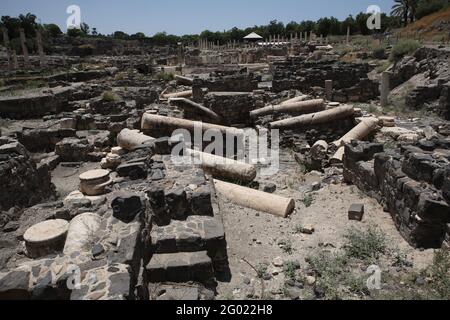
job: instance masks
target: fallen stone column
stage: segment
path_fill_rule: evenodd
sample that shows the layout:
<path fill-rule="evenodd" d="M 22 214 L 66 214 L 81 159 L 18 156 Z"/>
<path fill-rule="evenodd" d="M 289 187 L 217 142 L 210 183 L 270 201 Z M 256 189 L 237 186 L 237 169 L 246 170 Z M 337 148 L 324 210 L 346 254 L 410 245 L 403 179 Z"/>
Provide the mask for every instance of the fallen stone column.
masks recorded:
<path fill-rule="evenodd" d="M 314 112 L 320 111 L 325 109 L 324 102 L 322 99 L 317 99 L 313 100 L 289 103 L 279 104 L 281 105 L 270 106 L 252 111 L 250 113 L 251 118 L 255 118 L 266 115 L 276 113 L 294 113 L 299 112 L 303 113 Z"/>
<path fill-rule="evenodd" d="M 162 97 L 163 99 L 178 98 L 182 97 L 187 98 L 192 97 L 193 93 L 193 91 L 191 90 L 186 90 L 188 91 L 184 91 L 172 93 L 162 94 Z"/>
<path fill-rule="evenodd" d="M 340 139 L 332 143 L 337 147 L 340 147 L 347 143 L 351 142 L 353 140 L 361 140 L 363 139 L 373 132 L 376 128 L 379 122 L 377 118 L 366 118 L 368 119 L 364 119 L 355 127 L 343 137 Z"/>
<path fill-rule="evenodd" d="M 77 216 L 70 222 L 66 240 L 63 252 L 64 254 L 69 255 L 74 252 L 81 252 L 92 249 L 87 246 L 91 245 L 91 246 L 95 243 L 97 231 L 99 230 L 102 218 L 98 215 L 94 213 L 84 213 Z"/>
<path fill-rule="evenodd" d="M 286 128 L 299 127 L 320 124 L 326 123 L 347 118 L 354 114 L 354 108 L 351 106 L 344 106 L 338 107 L 332 109 L 326 110 L 320 112 L 308 114 L 284 120 L 276 121 L 269 124 L 272 129 L 282 128 Z"/>
<path fill-rule="evenodd" d="M 120 147 L 128 151 L 132 151 L 138 148 L 143 145 L 153 143 L 156 139 L 152 137 L 148 136 L 145 135 L 137 130 L 123 129 L 119 134 L 117 137 L 117 142 Z"/>
<path fill-rule="evenodd" d="M 191 78 L 179 75 L 175 75 L 175 77 L 174 77 L 178 84 L 192 86 L 194 80 Z"/>
<path fill-rule="evenodd" d="M 240 129 L 212 124 L 208 123 L 204 123 L 199 121 L 193 121 L 184 119 L 169 117 L 162 116 L 145 113 L 142 118 L 142 122 L 141 126 L 142 130 L 168 130 L 174 131 L 177 129 L 185 129 L 193 133 L 195 127 L 201 128 L 203 132 L 209 130 L 217 130 L 224 134 L 239 135 L 243 135 L 244 131 Z"/>
<path fill-rule="evenodd" d="M 328 150 L 329 146 L 327 142 L 323 140 L 319 140 L 313 145 L 310 151 L 310 152 L 313 156 L 317 157 L 321 155 L 326 155 L 326 154 Z"/>
<path fill-rule="evenodd" d="M 295 208 L 295 201 L 292 199 L 279 196 L 252 189 L 229 183 L 218 180 L 214 180 L 216 190 L 232 202 L 237 205 L 250 208 L 259 211 L 268 213 L 282 217 L 287 217 Z"/>
<path fill-rule="evenodd" d="M 345 146 L 343 146 L 339 148 L 330 160 L 331 165 L 332 164 L 335 164 L 342 163 L 345 152 Z"/>
<path fill-rule="evenodd" d="M 305 95 L 301 95 L 296 97 L 295 97 L 291 99 L 285 101 L 281 103 L 280 104 L 280 105 L 284 105 L 293 103 L 300 102 L 304 101 L 309 96 Z"/>
<path fill-rule="evenodd" d="M 256 177 L 257 173 L 256 168 L 252 165 L 237 161 L 231 159 L 202 152 L 190 149 L 186 149 L 186 155 L 190 157 L 194 156 L 195 157 L 200 160 L 200 164 L 203 169 L 214 177 L 216 178 L 231 179 L 239 180 L 245 182 L 252 182 Z"/>
<path fill-rule="evenodd" d="M 204 114 L 213 120 L 219 122 L 221 121 L 221 117 L 218 115 L 213 111 L 197 103 L 185 98 L 171 98 L 170 97 L 169 102 L 174 104 L 182 108 L 190 108 Z"/>

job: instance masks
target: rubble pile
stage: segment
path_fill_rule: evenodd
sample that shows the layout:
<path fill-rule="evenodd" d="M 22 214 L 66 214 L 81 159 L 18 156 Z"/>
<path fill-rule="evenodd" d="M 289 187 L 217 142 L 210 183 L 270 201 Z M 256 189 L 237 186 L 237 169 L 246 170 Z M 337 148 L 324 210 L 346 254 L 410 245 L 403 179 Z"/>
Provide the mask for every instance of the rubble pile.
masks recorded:
<path fill-rule="evenodd" d="M 405 106 L 412 110 L 424 109 L 438 114 L 450 120 L 450 98 L 449 94 L 450 86 L 450 71 L 448 68 L 448 59 L 450 56 L 450 51 L 446 48 L 440 48 L 436 46 L 423 46 L 416 51 L 413 56 L 406 56 L 392 67 L 390 79 L 391 88 L 394 88 L 420 75 L 425 79 L 423 83 L 415 84 L 413 90 L 407 93 L 405 100 Z"/>

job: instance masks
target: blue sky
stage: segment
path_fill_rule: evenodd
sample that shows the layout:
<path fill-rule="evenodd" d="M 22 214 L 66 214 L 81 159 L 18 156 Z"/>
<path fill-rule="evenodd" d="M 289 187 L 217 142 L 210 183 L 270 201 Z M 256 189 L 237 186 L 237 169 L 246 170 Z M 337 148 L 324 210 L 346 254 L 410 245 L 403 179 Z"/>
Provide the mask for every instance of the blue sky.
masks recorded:
<path fill-rule="evenodd" d="M 276 19 L 285 23 L 290 21 L 313 20 L 326 16 L 333 16 L 342 19 L 351 14 L 366 10 L 369 5 L 378 5 L 385 12 L 389 12 L 394 0 L 388 0 L 126 0 L 0 0 L 0 15 L 18 16 L 18 14 L 30 12 L 37 15 L 41 23 L 57 23 L 65 32 L 67 16 L 66 9 L 69 5 L 76 4 L 81 8 L 82 21 L 88 23 L 91 28 L 96 27 L 99 33 L 108 34 L 118 30 L 131 34 L 138 32 L 143 32 L 149 36 L 161 31 L 179 35 L 186 34 L 198 33 L 206 29 L 213 31 L 221 31 L 230 29 L 235 26 L 242 28 L 255 25 L 266 24 L 271 20 Z"/>

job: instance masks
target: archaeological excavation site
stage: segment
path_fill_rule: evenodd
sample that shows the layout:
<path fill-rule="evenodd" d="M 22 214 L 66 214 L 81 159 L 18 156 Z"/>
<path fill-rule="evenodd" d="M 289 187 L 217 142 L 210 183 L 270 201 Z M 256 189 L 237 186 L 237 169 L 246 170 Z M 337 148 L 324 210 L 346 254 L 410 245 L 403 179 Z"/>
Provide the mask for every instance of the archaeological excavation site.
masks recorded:
<path fill-rule="evenodd" d="M 397 1 L 379 1 L 387 4 L 388 14 L 364 14 L 344 19 L 326 18 L 310 23 L 272 21 L 266 26 L 182 36 L 151 32 L 130 34 L 120 31 L 104 36 L 86 24 L 67 29 L 43 22 L 31 13 L 15 16 L 13 9 L 2 10 L 0 57 L 0 300 L 142 300 L 450 300 L 450 13 L 447 0 L 436 12 L 427 12 L 420 0 L 406 8 Z M 381 29 L 369 29 L 369 21 L 381 17 Z M 94 20 L 88 22 L 103 32 L 102 25 Z M 66 8 L 60 10 L 65 22 Z M 53 22 L 44 15 L 42 21 Z"/>

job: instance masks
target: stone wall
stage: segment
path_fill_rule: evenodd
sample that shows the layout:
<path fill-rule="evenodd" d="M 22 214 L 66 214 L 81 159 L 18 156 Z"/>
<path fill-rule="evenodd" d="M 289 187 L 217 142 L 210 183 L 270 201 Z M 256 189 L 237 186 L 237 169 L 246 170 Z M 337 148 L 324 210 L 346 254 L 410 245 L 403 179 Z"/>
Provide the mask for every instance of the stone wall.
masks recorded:
<path fill-rule="evenodd" d="M 196 102 L 201 102 L 203 99 L 205 89 L 210 92 L 251 92 L 254 90 L 258 89 L 259 78 L 254 76 L 251 74 L 234 74 L 236 75 L 217 76 L 213 76 L 207 79 L 202 79 L 198 78 L 194 80 L 192 90 L 193 88 L 193 97 Z"/>
<path fill-rule="evenodd" d="M 54 187 L 51 181 L 49 169 L 46 165 L 37 165 L 30 157 L 30 155 L 23 145 L 16 141 L 5 137 L 0 137 L 0 210 L 7 210 L 14 206 L 23 207 L 28 207 L 38 203 L 52 196 L 54 192 Z"/>
<path fill-rule="evenodd" d="M 230 126 L 238 124 L 251 124 L 250 112 L 256 108 L 255 103 L 255 98 L 253 95 L 246 92 L 211 92 L 205 95 L 204 102 L 205 107 L 210 109 L 220 116 L 223 120 L 221 124 Z"/>
<path fill-rule="evenodd" d="M 367 78 L 367 74 L 371 71 L 371 67 L 367 64 L 346 63 L 333 61 L 306 61 L 301 57 L 291 57 L 284 61 L 273 62 L 273 91 L 280 92 L 285 90 L 296 89 L 305 92 L 309 92 L 312 87 L 325 87 L 325 80 L 333 80 L 333 101 L 342 102 L 364 102 L 376 98 L 379 94 L 378 83 L 372 81 Z"/>
<path fill-rule="evenodd" d="M 441 247 L 446 236 L 448 223 L 450 223 L 449 188 L 450 173 L 448 167 L 450 156 L 450 141 L 442 139 L 436 139 L 427 143 L 423 141 L 416 146 L 410 145 L 403 146 L 399 149 L 383 151 L 383 146 L 379 144 L 373 144 L 356 141 L 346 145 L 344 160 L 344 180 L 355 184 L 363 191 L 379 200 L 391 215 L 402 236 L 413 246 L 419 248 L 437 248 Z"/>

